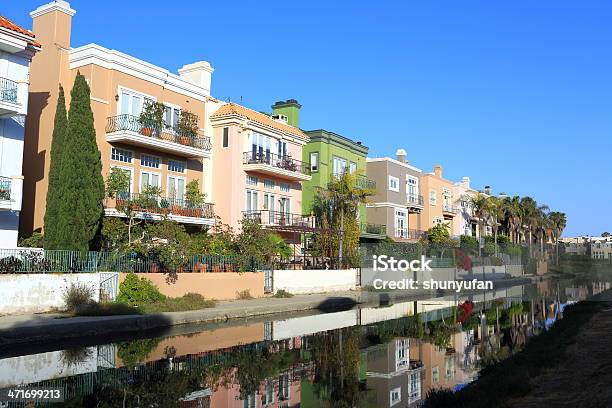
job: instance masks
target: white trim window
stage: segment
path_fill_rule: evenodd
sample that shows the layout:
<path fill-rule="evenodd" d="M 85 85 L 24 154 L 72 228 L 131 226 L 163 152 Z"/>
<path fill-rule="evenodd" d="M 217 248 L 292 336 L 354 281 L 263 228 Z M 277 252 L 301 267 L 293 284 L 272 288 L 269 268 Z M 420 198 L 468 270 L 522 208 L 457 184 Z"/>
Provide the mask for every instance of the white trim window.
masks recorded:
<path fill-rule="evenodd" d="M 438 366 L 436 366 L 432 368 L 432 381 L 435 385 L 436 384 L 439 382 L 439 370 Z"/>
<path fill-rule="evenodd" d="M 167 179 L 168 183 L 167 184 L 168 186 L 167 190 L 168 194 L 168 198 L 176 199 L 181 200 L 184 198 L 186 181 L 184 177 L 180 177 L 168 175 Z"/>
<path fill-rule="evenodd" d="M 258 192 L 254 190 L 246 190 L 245 209 L 248 212 L 254 212 L 259 211 L 258 202 Z"/>
<path fill-rule="evenodd" d="M 170 171 L 178 173 L 185 173 L 186 165 L 184 161 L 175 160 L 173 159 L 169 159 L 168 162 L 168 171 Z"/>
<path fill-rule="evenodd" d="M 166 128 L 171 129 L 176 129 L 177 127 L 181 112 L 180 107 L 165 103 L 164 104 L 164 124 Z"/>
<path fill-rule="evenodd" d="M 444 224 L 444 220 L 443 217 L 436 216 L 435 218 L 434 216 L 433 223 L 435 225 L 440 225 Z"/>
<path fill-rule="evenodd" d="M 408 238 L 408 231 L 407 227 L 408 223 L 407 216 L 407 211 L 402 209 L 395 209 L 395 237 L 400 238 Z"/>
<path fill-rule="evenodd" d="M 246 184 L 249 185 L 253 186 L 257 186 L 258 182 L 258 178 L 254 176 L 250 175 L 247 175 L 246 178 Z"/>
<path fill-rule="evenodd" d="M 401 338 L 403 339 L 396 339 L 396 357 L 395 355 L 396 363 L 396 370 L 406 366 L 409 362 L 409 343 L 408 339 Z"/>
<path fill-rule="evenodd" d="M 288 183 L 280 182 L 279 185 L 280 191 L 285 192 L 290 192 L 290 184 Z"/>
<path fill-rule="evenodd" d="M 132 163 L 133 157 L 133 152 L 129 150 L 121 149 L 113 147 L 112 146 L 111 153 L 111 160 L 117 161 L 125 163 Z"/>
<path fill-rule="evenodd" d="M 349 170 L 350 174 L 355 174 L 357 169 L 357 164 L 354 162 L 350 162 L 349 166 Z"/>
<path fill-rule="evenodd" d="M 418 203 L 419 187 L 418 178 L 410 175 L 406 175 L 406 191 L 408 199 L 408 202 L 413 203 Z"/>
<path fill-rule="evenodd" d="M 411 373 L 409 381 L 409 402 L 410 404 L 420 400 L 421 398 L 421 384 L 420 373 Z"/>
<path fill-rule="evenodd" d="M 391 191 L 398 192 L 400 191 L 399 182 L 399 178 L 393 176 L 389 176 L 388 179 L 388 189 Z"/>
<path fill-rule="evenodd" d="M 333 156 L 332 163 L 332 169 L 333 175 L 337 177 L 342 175 L 347 169 L 348 165 L 348 161 L 345 159 L 339 157 Z"/>
<path fill-rule="evenodd" d="M 437 194 L 436 190 L 430 189 L 429 194 L 429 199 L 430 205 L 434 206 L 437 205 Z"/>
<path fill-rule="evenodd" d="M 317 172 L 319 169 L 319 152 L 311 152 L 310 155 L 310 168 L 311 172 Z"/>
<path fill-rule="evenodd" d="M 401 401 L 401 387 L 397 387 L 391 390 L 390 389 L 389 398 L 389 406 L 393 406 L 397 404 Z"/>
<path fill-rule="evenodd" d="M 146 105 L 155 101 L 155 99 L 151 97 L 135 91 L 125 88 L 119 88 L 120 101 L 117 105 L 117 114 L 126 114 L 136 116 L 140 116 L 143 109 Z"/>
<path fill-rule="evenodd" d="M 140 188 L 141 193 L 146 187 L 151 186 L 161 188 L 161 177 L 159 173 L 141 170 L 140 175 L 140 181 L 141 179 Z"/>
<path fill-rule="evenodd" d="M 222 130 L 222 148 L 228 148 L 229 146 L 229 127 L 224 127 Z"/>
<path fill-rule="evenodd" d="M 264 188 L 273 189 L 275 188 L 275 182 L 272 180 L 268 179 L 264 179 Z"/>
<path fill-rule="evenodd" d="M 158 169 L 160 168 L 160 157 L 141 153 L 140 158 L 140 163 L 142 167 L 146 167 Z"/>

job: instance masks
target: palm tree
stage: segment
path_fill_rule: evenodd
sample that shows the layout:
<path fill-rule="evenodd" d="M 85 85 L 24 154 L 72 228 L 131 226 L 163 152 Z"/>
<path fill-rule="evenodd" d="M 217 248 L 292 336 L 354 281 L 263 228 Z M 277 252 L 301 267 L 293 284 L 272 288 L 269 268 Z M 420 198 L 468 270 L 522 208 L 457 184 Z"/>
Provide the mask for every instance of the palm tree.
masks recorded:
<path fill-rule="evenodd" d="M 566 226 L 567 222 L 566 214 L 562 212 L 554 211 L 550 212 L 548 216 L 550 221 L 553 237 L 555 245 L 556 259 L 557 266 L 559 262 L 559 248 L 558 241 L 562 233 Z"/>
<path fill-rule="evenodd" d="M 498 250 L 497 245 L 497 241 L 498 233 L 500 222 L 504 216 L 505 210 L 504 212 L 503 201 L 497 197 L 493 196 L 487 198 L 488 214 L 491 221 L 494 234 L 494 238 L 495 254 L 497 255 Z"/>
<path fill-rule="evenodd" d="M 479 234 L 480 235 L 479 239 L 484 236 L 483 230 L 487 220 L 489 216 L 489 205 L 488 196 L 482 193 L 478 192 L 475 195 L 470 197 L 470 205 L 472 209 L 473 215 L 477 218 Z M 482 253 L 480 241 L 478 246 L 479 250 L 479 257 Z"/>
<path fill-rule="evenodd" d="M 520 243 L 520 234 L 522 226 L 522 214 L 519 196 L 515 196 L 511 197 L 505 197 L 502 204 L 504 209 L 505 215 L 508 221 L 508 228 L 511 241 L 516 244 Z"/>
<path fill-rule="evenodd" d="M 523 227 L 526 231 L 528 237 L 527 241 L 529 248 L 530 257 L 532 252 L 533 239 L 536 231 L 537 231 L 539 213 L 537 203 L 533 198 L 527 196 L 520 199 L 520 203 L 523 223 L 524 223 Z"/>

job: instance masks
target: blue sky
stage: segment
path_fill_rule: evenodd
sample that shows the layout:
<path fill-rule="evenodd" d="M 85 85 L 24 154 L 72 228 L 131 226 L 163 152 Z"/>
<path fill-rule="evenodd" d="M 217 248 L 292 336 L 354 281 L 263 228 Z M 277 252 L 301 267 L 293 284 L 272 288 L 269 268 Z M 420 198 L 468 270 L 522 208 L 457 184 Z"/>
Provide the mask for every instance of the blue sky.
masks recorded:
<path fill-rule="evenodd" d="M 207 59 L 215 69 L 211 93 L 218 98 L 239 101 L 257 110 L 268 110 L 273 101 L 295 97 L 302 105 L 301 128 L 327 128 L 368 145 L 372 156 L 393 155 L 399 146 L 407 150 L 410 162 L 428 172 L 437 163 L 443 164 L 445 177 L 456 180 L 468 175 L 477 189 L 489 183 L 496 192 L 533 196 L 536 200 L 568 214 L 569 223 L 565 235 L 594 234 L 612 230 L 610 212 L 612 169 L 608 161 L 612 152 L 612 4 L 605 1 L 440 1 L 303 1 L 299 2 L 195 1 L 151 2 L 106 0 L 102 2 L 73 0 L 70 5 L 78 11 L 73 21 L 73 47 L 93 42 L 122 51 L 174 71 L 186 63 Z M 3 2 L 1 13 L 30 29 L 29 12 L 45 1 L 21 0 Z"/>

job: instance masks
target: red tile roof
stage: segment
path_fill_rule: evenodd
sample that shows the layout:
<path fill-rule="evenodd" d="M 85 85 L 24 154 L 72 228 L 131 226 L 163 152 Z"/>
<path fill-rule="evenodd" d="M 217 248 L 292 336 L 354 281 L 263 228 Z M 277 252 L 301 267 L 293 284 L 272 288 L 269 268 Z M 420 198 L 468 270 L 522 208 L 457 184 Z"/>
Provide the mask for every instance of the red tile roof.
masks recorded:
<path fill-rule="evenodd" d="M 233 103 L 227 103 L 219 108 L 218 110 L 211 115 L 211 118 L 235 114 L 241 116 L 259 124 L 263 125 L 303 138 L 307 138 L 309 137 L 298 128 L 284 123 L 273 120 L 270 116 Z"/>
<path fill-rule="evenodd" d="M 28 44 L 37 47 L 41 47 L 41 44 L 35 41 L 35 34 L 32 32 L 16 24 L 4 16 L 0 16 L 0 27 L 5 28 L 9 30 L 14 31 L 25 36 L 30 37 L 30 41 L 28 41 Z"/>

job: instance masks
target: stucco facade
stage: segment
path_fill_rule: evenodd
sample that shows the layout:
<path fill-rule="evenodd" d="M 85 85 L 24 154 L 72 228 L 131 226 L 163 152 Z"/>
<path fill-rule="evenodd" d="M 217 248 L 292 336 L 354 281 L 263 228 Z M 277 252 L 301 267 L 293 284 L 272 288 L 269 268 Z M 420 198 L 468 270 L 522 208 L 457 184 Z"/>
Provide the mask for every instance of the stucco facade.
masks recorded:
<path fill-rule="evenodd" d="M 300 244 L 300 234 L 283 229 L 311 222 L 310 216 L 302 217 L 302 183 L 311 179 L 310 170 L 306 164 L 301 162 L 303 146 L 308 142 L 308 136 L 296 127 L 292 126 L 281 120 L 274 120 L 270 116 L 233 103 L 226 104 L 211 100 L 209 104 L 213 143 L 212 153 L 214 157 L 212 187 L 215 192 L 216 215 L 225 223 L 236 229 L 240 229 L 240 221 L 247 217 L 260 222 L 262 226 L 277 229 L 281 235 L 294 244 Z"/>
<path fill-rule="evenodd" d="M 477 225 L 477 221 L 474 215 L 473 209 L 471 205 L 471 200 L 478 192 L 470 187 L 470 177 L 463 177 L 461 181 L 454 183 L 453 192 L 453 204 L 457 210 L 457 215 L 453 223 L 452 235 L 456 236 L 467 235 L 478 237 L 479 235 L 479 231 Z"/>
<path fill-rule="evenodd" d="M 370 202 L 367 206 L 367 219 L 369 223 L 382 224 L 387 224 L 387 236 L 397 241 L 415 240 L 421 237 L 423 230 L 421 218 L 421 212 L 423 208 L 422 189 L 420 182 L 422 174 L 421 170 L 409 164 L 405 158 L 405 152 L 400 149 L 396 160 L 388 157 L 367 159 L 367 177 L 377 183 L 376 195 L 370 198 Z"/>
<path fill-rule="evenodd" d="M 432 173 L 423 173 L 420 179 L 424 202 L 422 216 L 422 227 L 426 230 L 440 224 L 445 224 L 449 226 L 449 232 L 454 231 L 458 210 L 454 204 L 453 192 L 454 186 L 452 182 L 443 178 L 443 170 L 441 165 L 436 165 Z"/>
<path fill-rule="evenodd" d="M 17 246 L 19 220 L 22 207 L 23 171 L 23 151 L 25 131 L 25 120 L 28 109 L 28 103 L 29 71 L 31 59 L 40 49 L 40 45 L 35 38 L 34 34 L 16 25 L 7 19 L 3 18 L 0 28 L 0 248 L 13 248 Z"/>
<path fill-rule="evenodd" d="M 159 187 L 161 192 L 160 200 L 167 202 L 171 219 L 187 224 L 212 224 L 211 206 L 206 206 L 207 211 L 188 211 L 185 201 L 185 187 L 191 180 L 197 180 L 201 190 L 211 199 L 209 166 L 210 154 L 210 138 L 205 133 L 206 101 L 209 97 L 212 68 L 206 61 L 182 67 L 179 75 L 117 51 L 94 44 L 71 48 L 71 19 L 75 13 L 65 1 L 45 4 L 33 12 L 33 29 L 44 48 L 33 60 L 30 113 L 31 119 L 26 122 L 26 140 L 24 156 L 29 165 L 25 168 L 24 207 L 21 225 L 23 234 L 42 229 L 45 210 L 53 126 L 58 94 L 58 84 L 63 85 L 68 109 L 71 91 L 77 71 L 85 77 L 91 89 L 90 99 L 98 147 L 101 155 L 103 178 L 107 177 L 112 168 L 118 168 L 130 173 L 129 194 L 137 195 L 148 185 Z M 164 103 L 163 123 L 151 131 L 143 125 L 140 116 L 145 106 L 153 102 Z M 177 121 L 187 110 L 198 117 L 198 131 L 188 136 L 178 130 Z M 123 216 L 115 209 L 116 201 L 106 199 L 105 204 L 106 216 Z"/>

